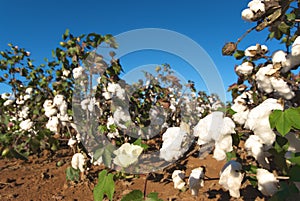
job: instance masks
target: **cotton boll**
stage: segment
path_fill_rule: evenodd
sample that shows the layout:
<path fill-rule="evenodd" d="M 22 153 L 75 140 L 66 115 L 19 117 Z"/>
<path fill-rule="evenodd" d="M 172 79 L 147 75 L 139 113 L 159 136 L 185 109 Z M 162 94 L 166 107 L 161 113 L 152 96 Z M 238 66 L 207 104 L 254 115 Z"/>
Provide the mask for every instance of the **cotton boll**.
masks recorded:
<path fill-rule="evenodd" d="M 253 64 L 250 62 L 245 62 L 240 65 L 238 66 L 237 67 L 235 70 L 238 74 L 246 75 L 250 75 L 252 72 L 253 68 Z"/>
<path fill-rule="evenodd" d="M 26 87 L 25 93 L 29 95 L 31 95 L 33 91 L 33 88 L 29 87 L 27 89 Z"/>
<path fill-rule="evenodd" d="M 142 147 L 128 143 L 124 143 L 118 149 L 113 152 L 116 156 L 113 161 L 114 163 L 115 164 L 124 168 L 125 168 L 134 163 L 137 162 L 139 155 L 142 153 L 143 149 Z"/>
<path fill-rule="evenodd" d="M 57 116 L 53 116 L 51 117 L 50 117 L 46 125 L 46 128 L 55 133 L 59 132 L 58 131 L 59 120 Z"/>
<path fill-rule="evenodd" d="M 77 140 L 71 137 L 68 141 L 68 146 L 72 147 L 76 144 Z"/>
<path fill-rule="evenodd" d="M 3 104 L 3 106 L 7 106 L 11 105 L 14 101 L 12 100 L 6 100 Z"/>
<path fill-rule="evenodd" d="M 231 160 L 232 161 L 227 162 L 222 169 L 220 175 L 219 183 L 225 190 L 229 190 L 230 196 L 237 198 L 241 197 L 240 196 L 240 191 L 241 183 L 243 179 L 243 175 L 240 171 L 242 170 L 242 165 L 239 163 L 235 161 Z"/>
<path fill-rule="evenodd" d="M 74 79 L 78 79 L 78 78 L 82 77 L 82 76 L 84 72 L 84 71 L 83 67 L 79 66 L 79 67 L 73 69 L 72 71 Z"/>
<path fill-rule="evenodd" d="M 191 194 L 194 196 L 197 196 L 200 188 L 204 186 L 204 181 L 205 171 L 203 167 L 201 167 L 193 169 L 189 177 L 188 181 L 190 190 L 191 190 Z"/>
<path fill-rule="evenodd" d="M 187 151 L 188 147 L 183 147 L 182 145 L 187 136 L 187 133 L 179 127 L 171 127 L 167 129 L 162 138 L 163 142 L 162 146 L 160 150 L 160 158 L 164 159 L 166 161 L 170 162 L 174 160 L 177 160 Z"/>
<path fill-rule="evenodd" d="M 265 12 L 265 6 L 263 2 L 264 1 L 258 0 L 252 0 L 252 1 L 248 3 L 248 7 L 254 12 L 256 13 L 260 11 L 263 12 Z"/>
<path fill-rule="evenodd" d="M 57 106 L 61 106 L 59 105 L 63 104 L 64 98 L 64 96 L 59 94 L 55 96 L 53 100 L 53 105 Z"/>
<path fill-rule="evenodd" d="M 265 45 L 261 45 L 261 52 L 264 54 L 268 52 L 268 47 Z"/>
<path fill-rule="evenodd" d="M 258 162 L 260 164 L 264 167 L 269 168 L 269 164 L 267 160 L 265 152 L 264 153 L 263 143 L 260 138 L 256 135 L 250 135 L 248 139 L 245 142 L 245 149 L 246 149 L 248 154 L 254 157 Z"/>
<path fill-rule="evenodd" d="M 74 154 L 72 158 L 71 163 L 72 168 L 77 169 L 75 170 L 79 169 L 81 171 L 79 172 L 84 172 L 85 170 L 84 165 L 85 167 L 85 158 L 83 154 L 81 153 L 77 153 L 75 154 Z"/>
<path fill-rule="evenodd" d="M 184 189 L 186 183 L 184 182 L 185 176 L 184 171 L 179 170 L 175 170 L 174 172 L 173 170 L 172 176 L 172 180 L 174 184 L 174 188 L 177 189 L 181 190 Z"/>
<path fill-rule="evenodd" d="M 5 100 L 9 99 L 11 96 L 11 94 L 9 93 L 3 93 L 2 95 L 1 93 L 1 98 Z"/>
<path fill-rule="evenodd" d="M 293 56 L 290 54 L 288 54 L 286 58 L 286 61 L 282 63 L 281 73 L 282 71 L 282 73 L 286 73 L 295 67 L 299 65 L 300 65 L 300 57 L 298 56 Z"/>
<path fill-rule="evenodd" d="M 298 57 L 298 62 L 300 59 L 299 60 L 300 54 L 300 36 L 298 36 L 295 40 L 292 46 L 291 52 L 292 56 L 297 57 Z"/>
<path fill-rule="evenodd" d="M 20 123 L 20 128 L 25 131 L 27 131 L 32 128 L 33 124 L 33 122 L 29 119 L 25 120 Z"/>
<path fill-rule="evenodd" d="M 273 64 L 278 63 L 282 63 L 286 61 L 286 59 L 287 53 L 281 50 L 277 50 L 279 51 L 274 52 L 272 56 L 272 60 Z"/>
<path fill-rule="evenodd" d="M 256 74 L 256 79 L 259 90 L 260 89 L 267 93 L 269 93 L 273 92 L 273 89 L 269 76 L 266 76 L 266 74 L 267 74 L 273 69 L 273 65 L 270 64 L 264 67 L 261 67 Z"/>
<path fill-rule="evenodd" d="M 275 177 L 274 174 L 270 173 L 268 170 L 259 168 L 258 170 L 257 168 L 257 175 L 256 175 L 258 182 L 258 190 L 259 190 L 266 196 L 271 196 L 275 194 L 278 190 L 278 181 Z"/>
<path fill-rule="evenodd" d="M 279 95 L 283 97 L 288 100 L 292 99 L 295 95 L 295 94 L 290 88 L 284 80 L 279 78 L 271 77 L 270 79 L 273 89 L 277 91 Z"/>
<path fill-rule="evenodd" d="M 218 141 L 216 141 L 215 145 L 215 149 L 213 154 L 213 158 L 214 158 L 219 161 L 226 159 L 226 152 L 228 152 L 232 151 L 232 136 L 230 135 L 224 135 L 223 138 Z"/>
<path fill-rule="evenodd" d="M 113 115 L 114 121 L 118 127 L 123 129 L 127 129 L 126 124 L 125 126 L 126 122 L 130 122 L 131 120 L 130 114 L 129 114 L 128 110 L 126 110 L 121 107 L 117 107 L 117 108 Z"/>
<path fill-rule="evenodd" d="M 241 14 L 243 20 L 250 22 L 254 21 L 252 19 L 254 18 L 254 14 L 252 10 L 248 8 L 246 9 L 244 9 Z"/>
<path fill-rule="evenodd" d="M 251 46 L 247 48 L 244 53 L 246 55 L 244 56 L 252 57 L 256 56 L 258 48 L 258 46 Z"/>
<path fill-rule="evenodd" d="M 81 101 L 81 106 L 82 110 L 87 110 L 87 107 L 90 101 L 89 99 L 85 99 Z"/>

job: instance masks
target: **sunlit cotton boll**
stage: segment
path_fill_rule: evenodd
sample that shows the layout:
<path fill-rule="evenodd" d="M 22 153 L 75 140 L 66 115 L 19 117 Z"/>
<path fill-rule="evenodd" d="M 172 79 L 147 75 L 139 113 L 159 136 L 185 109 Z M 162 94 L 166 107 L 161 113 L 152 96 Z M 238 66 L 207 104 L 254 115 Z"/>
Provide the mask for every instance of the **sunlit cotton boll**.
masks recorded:
<path fill-rule="evenodd" d="M 234 122 L 228 117 L 223 117 L 224 115 L 222 112 L 216 111 L 208 115 L 204 118 L 200 120 L 196 126 L 194 128 L 194 136 L 199 137 L 198 140 L 198 144 L 201 145 L 208 143 L 212 141 L 217 141 L 223 137 L 225 135 L 235 133 L 235 129 L 234 131 L 235 126 Z"/>
<path fill-rule="evenodd" d="M 82 110 L 87 110 L 88 105 L 90 101 L 89 99 L 85 99 L 81 101 L 81 106 Z"/>
<path fill-rule="evenodd" d="M 124 143 L 118 149 L 113 152 L 116 156 L 113 161 L 114 163 L 115 164 L 124 168 L 125 168 L 134 163 L 138 161 L 138 157 L 139 157 L 143 150 L 143 148 L 137 145 L 135 145 L 128 143 Z"/>
<path fill-rule="evenodd" d="M 241 64 L 242 65 L 237 66 L 235 70 L 238 74 L 247 75 L 251 74 L 253 69 L 253 64 L 250 62 L 245 62 Z"/>
<path fill-rule="evenodd" d="M 9 93 L 3 93 L 2 95 L 1 93 L 1 98 L 5 100 L 10 98 L 11 96 L 11 94 Z"/>
<path fill-rule="evenodd" d="M 250 22 L 254 21 L 252 19 L 254 18 L 254 14 L 252 10 L 248 8 L 246 9 L 244 9 L 241 14 L 243 20 Z"/>
<path fill-rule="evenodd" d="M 127 129 L 126 124 L 127 122 L 131 122 L 131 118 L 128 110 L 125 109 L 121 107 L 117 107 L 117 108 L 113 115 L 114 121 L 118 127 L 123 129 Z"/>
<path fill-rule="evenodd" d="M 174 172 L 173 170 L 172 176 L 172 180 L 174 184 L 174 188 L 177 189 L 181 190 L 184 189 L 184 188 L 186 184 L 184 180 L 185 179 L 185 175 L 183 171 L 179 170 L 175 170 Z"/>
<path fill-rule="evenodd" d="M 278 190 L 278 185 L 279 185 L 278 181 L 275 177 L 274 174 L 270 173 L 268 170 L 259 168 L 258 170 L 257 168 L 257 172 L 256 176 L 258 181 L 258 190 L 259 190 L 266 196 L 271 196 L 275 194 Z"/>
<path fill-rule="evenodd" d="M 78 67 L 73 69 L 72 71 L 74 79 L 77 79 L 83 76 L 84 70 L 85 69 L 81 66 Z"/>
<path fill-rule="evenodd" d="M 77 142 L 77 140 L 72 137 L 68 140 L 68 146 L 73 147 Z"/>
<path fill-rule="evenodd" d="M 270 145 L 275 141 L 276 136 L 272 129 L 271 129 L 269 121 L 269 116 L 273 110 L 283 110 L 283 106 L 279 103 L 277 99 L 270 98 L 268 99 L 267 99 L 259 105 L 254 108 L 249 112 L 247 120 L 245 124 L 245 128 L 253 131 L 255 135 L 257 135 L 261 140 L 263 144 Z"/>
<path fill-rule="evenodd" d="M 57 106 L 59 106 L 63 104 L 64 100 L 64 96 L 59 94 L 55 96 L 53 100 L 53 104 Z"/>
<path fill-rule="evenodd" d="M 33 91 L 33 88 L 29 87 L 27 89 L 26 87 L 25 93 L 29 95 L 31 95 Z"/>
<path fill-rule="evenodd" d="M 204 186 L 204 181 L 205 171 L 203 167 L 201 167 L 193 169 L 189 177 L 188 181 L 190 190 L 191 190 L 191 194 L 194 196 L 198 196 L 199 190 L 200 188 Z"/>
<path fill-rule="evenodd" d="M 273 65 L 271 64 L 268 65 L 264 67 L 261 67 L 256 74 L 256 79 L 259 90 L 260 89 L 267 93 L 269 93 L 273 92 L 273 89 L 269 76 L 265 75 L 267 74 L 273 69 Z"/>
<path fill-rule="evenodd" d="M 252 104 L 253 102 L 253 97 L 251 92 L 249 91 L 245 92 L 244 92 L 240 95 L 234 99 L 234 103 L 231 107 L 232 110 L 236 112 L 232 117 L 234 121 L 241 125 L 244 125 L 245 121 L 246 122 L 248 114 L 249 114 L 249 110 L 247 106 L 247 104 Z"/>
<path fill-rule="evenodd" d="M 247 48 L 244 52 L 245 56 L 252 57 L 256 56 L 258 48 L 258 47 L 256 44 L 255 46 L 251 46 Z"/>
<path fill-rule="evenodd" d="M 273 89 L 278 92 L 278 94 L 288 100 L 292 99 L 295 95 L 295 94 L 283 79 L 272 77 L 270 79 Z"/>
<path fill-rule="evenodd" d="M 279 51 L 274 52 L 272 56 L 272 60 L 273 64 L 278 63 L 282 63 L 286 61 L 286 59 L 287 53 L 281 50 L 277 50 Z"/>
<path fill-rule="evenodd" d="M 53 104 L 51 103 L 54 101 L 50 100 L 46 100 L 43 105 L 44 111 L 45 109 L 45 114 L 48 118 L 57 114 L 57 110 Z"/>
<path fill-rule="evenodd" d="M 12 100 L 6 100 L 3 104 L 3 106 L 7 106 L 11 105 L 14 101 Z"/>
<path fill-rule="evenodd" d="M 248 3 L 248 7 L 254 12 L 256 13 L 260 11 L 263 12 L 265 12 L 265 3 L 264 5 L 263 1 L 259 0 L 252 0 L 252 1 Z"/>
<path fill-rule="evenodd" d="M 25 120 L 20 123 L 20 128 L 25 131 L 27 131 L 32 128 L 33 124 L 33 122 L 29 119 Z"/>
<path fill-rule="evenodd" d="M 230 135 L 226 135 L 222 137 L 222 138 L 215 142 L 215 148 L 213 154 L 213 158 L 214 158 L 219 161 L 226 159 L 226 153 L 231 151 L 233 150 L 232 145 L 232 136 Z"/>
<path fill-rule="evenodd" d="M 179 127 L 169 127 L 163 135 L 162 139 L 163 141 L 162 147 L 160 150 L 160 158 L 161 158 L 169 162 L 174 161 L 172 160 L 177 160 L 184 154 L 188 147 L 182 147 L 182 144 L 186 138 L 187 134 L 186 132 Z"/>
<path fill-rule="evenodd" d="M 79 172 L 84 172 L 85 170 L 84 165 L 85 167 L 85 158 L 83 154 L 81 153 L 77 153 L 75 154 L 74 154 L 72 158 L 71 163 L 72 168 L 77 169 L 75 170 L 79 169 L 81 171 Z"/>
<path fill-rule="evenodd" d="M 225 190 L 229 190 L 230 196 L 237 198 L 241 197 L 240 196 L 240 193 L 241 183 L 243 179 L 243 175 L 240 171 L 242 170 L 242 165 L 238 162 L 232 160 L 228 162 L 227 162 L 222 169 L 220 175 L 219 183 Z"/>

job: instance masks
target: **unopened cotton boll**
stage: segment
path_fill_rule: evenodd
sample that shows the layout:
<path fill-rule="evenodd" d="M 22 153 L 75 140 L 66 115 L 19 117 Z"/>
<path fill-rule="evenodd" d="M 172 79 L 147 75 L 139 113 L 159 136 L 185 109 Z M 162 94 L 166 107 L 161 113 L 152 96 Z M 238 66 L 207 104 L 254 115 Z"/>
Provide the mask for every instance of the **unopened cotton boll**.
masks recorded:
<path fill-rule="evenodd" d="M 256 176 L 258 181 L 258 190 L 259 190 L 266 196 L 271 196 L 275 194 L 278 190 L 278 181 L 275 177 L 274 174 L 270 173 L 269 171 L 265 169 L 259 168 L 258 170 L 257 168 L 257 172 Z"/>
<path fill-rule="evenodd" d="M 29 119 L 25 120 L 20 123 L 20 128 L 25 131 L 27 131 L 32 128 L 33 124 L 33 122 Z"/>
<path fill-rule="evenodd" d="M 254 18 L 254 14 L 252 10 L 248 8 L 246 9 L 244 9 L 241 14 L 243 20 L 250 22 L 254 21 L 252 19 Z"/>
<path fill-rule="evenodd" d="M 253 64 L 250 62 L 245 62 L 241 64 L 242 65 L 237 66 L 235 70 L 238 74 L 249 75 L 252 73 L 253 68 Z"/>
<path fill-rule="evenodd" d="M 193 196 L 197 196 L 199 192 L 199 189 L 204 186 L 204 181 L 205 171 L 203 167 L 199 167 L 192 170 L 188 180 L 189 187 Z"/>
<path fill-rule="evenodd" d="M 243 175 L 240 171 L 242 170 L 242 166 L 239 162 L 231 160 L 225 164 L 220 173 L 220 176 L 219 183 L 225 190 L 229 190 L 230 196 L 237 198 L 241 197 L 240 196 L 240 193 L 241 183 L 243 179 Z"/>
<path fill-rule="evenodd" d="M 77 153 L 75 154 L 74 154 L 72 158 L 71 163 L 72 168 L 77 169 L 75 170 L 79 169 L 81 171 L 79 172 L 84 172 L 85 170 L 84 165 L 85 167 L 85 158 L 83 154 L 81 153 Z"/>
<path fill-rule="evenodd" d="M 174 188 L 177 189 L 181 190 L 184 189 L 185 185 L 186 185 L 185 180 L 184 182 L 185 176 L 184 171 L 179 170 L 175 170 L 174 172 L 173 170 L 172 176 L 172 180 L 174 184 Z"/>
<path fill-rule="evenodd" d="M 163 142 L 162 146 L 160 150 L 160 158 L 164 159 L 166 161 L 170 162 L 174 160 L 177 160 L 187 151 L 188 147 L 182 147 L 182 145 L 187 136 L 187 134 L 184 130 L 179 127 L 171 127 L 167 129 L 162 138 Z"/>

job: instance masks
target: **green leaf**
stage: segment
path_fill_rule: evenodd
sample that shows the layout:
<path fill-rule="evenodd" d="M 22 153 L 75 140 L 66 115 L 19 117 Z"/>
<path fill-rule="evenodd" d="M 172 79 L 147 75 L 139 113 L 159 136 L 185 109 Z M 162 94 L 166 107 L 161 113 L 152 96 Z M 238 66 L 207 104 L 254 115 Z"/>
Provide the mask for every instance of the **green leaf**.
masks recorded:
<path fill-rule="evenodd" d="M 290 108 L 285 111 L 287 117 L 292 124 L 292 128 L 293 127 L 297 129 L 300 129 L 300 109 L 298 108 Z"/>
<path fill-rule="evenodd" d="M 66 170 L 66 179 L 68 180 L 75 181 L 79 181 L 79 174 L 80 172 L 78 168 L 77 170 L 69 166 Z"/>
<path fill-rule="evenodd" d="M 148 194 L 146 200 L 147 201 L 163 201 L 163 200 L 158 198 L 158 193 L 156 192 L 152 192 Z"/>
<path fill-rule="evenodd" d="M 294 21 L 296 18 L 296 14 L 294 13 L 288 13 L 290 14 L 286 14 L 288 22 L 289 21 Z"/>
<path fill-rule="evenodd" d="M 293 182 L 288 182 L 290 183 L 283 181 L 278 185 L 280 185 L 280 189 L 268 200 L 270 201 L 274 201 L 291 200 L 295 200 L 295 199 L 298 195 L 299 190 L 298 189 Z"/>
<path fill-rule="evenodd" d="M 113 178 L 115 176 L 111 173 L 107 174 L 107 170 L 102 170 L 98 175 L 98 182 L 93 191 L 94 199 L 96 201 L 102 201 L 105 194 L 107 196 L 109 200 L 113 200 L 114 190 L 115 192 L 115 186 Z"/>
<path fill-rule="evenodd" d="M 269 119 L 269 120 L 271 128 L 275 128 L 276 124 L 278 120 L 282 114 L 282 111 L 280 110 L 275 110 L 270 114 Z"/>
<path fill-rule="evenodd" d="M 66 29 L 66 30 L 62 37 L 63 40 L 66 40 L 69 34 L 69 29 Z"/>
<path fill-rule="evenodd" d="M 291 167 L 289 173 L 287 174 L 291 177 L 290 178 L 291 181 L 300 182 L 300 176 L 299 171 L 300 173 L 300 166 L 298 165 L 293 166 L 292 169 Z"/>
<path fill-rule="evenodd" d="M 137 145 L 140 146 L 145 150 L 146 150 L 150 147 L 146 144 L 142 143 L 142 139 L 140 138 L 138 138 L 134 143 L 133 141 L 133 145 Z"/>
<path fill-rule="evenodd" d="M 285 34 L 289 34 L 290 30 L 290 26 L 285 23 L 286 22 L 281 22 L 278 27 L 278 28 L 281 32 Z"/>
<path fill-rule="evenodd" d="M 289 161 L 300 166 L 300 152 L 296 152 L 298 153 L 293 153 L 291 158 L 288 159 Z"/>
<path fill-rule="evenodd" d="M 143 201 L 143 193 L 139 190 L 134 190 L 132 191 L 126 195 L 120 200 L 122 201 Z"/>

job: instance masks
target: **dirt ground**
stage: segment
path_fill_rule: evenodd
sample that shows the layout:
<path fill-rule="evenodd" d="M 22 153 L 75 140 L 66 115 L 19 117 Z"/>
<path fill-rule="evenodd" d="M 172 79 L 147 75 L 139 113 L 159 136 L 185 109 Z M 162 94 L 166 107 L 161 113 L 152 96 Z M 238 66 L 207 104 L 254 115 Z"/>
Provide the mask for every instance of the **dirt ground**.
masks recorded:
<path fill-rule="evenodd" d="M 30 156 L 28 161 L 24 161 L 17 159 L 0 159 L 0 200 L 4 201 L 9 200 L 31 201 L 47 200 L 88 201 L 93 199 L 93 188 L 97 181 L 97 175 L 104 168 L 99 166 L 93 166 L 84 180 L 78 183 L 68 182 L 66 178 L 65 170 L 70 164 L 73 153 L 70 148 L 65 148 L 53 153 L 46 151 L 42 152 L 39 156 Z M 234 199 L 230 198 L 229 193 L 222 190 L 218 182 L 219 172 L 225 162 L 218 162 L 209 155 L 205 159 L 201 159 L 191 156 L 185 160 L 185 164 L 182 167 L 186 170 L 186 175 L 190 175 L 191 169 L 201 166 L 206 166 L 206 179 L 204 188 L 200 189 L 199 196 L 194 198 L 189 190 L 182 192 L 173 188 L 173 184 L 170 178 L 171 175 L 159 173 L 148 176 L 146 191 L 147 194 L 151 192 L 158 192 L 161 199 L 170 201 L 217 200 L 266 200 L 259 191 L 244 183 L 241 190 L 241 199 Z M 140 174 L 138 177 L 130 180 L 117 180 L 114 200 L 119 200 L 126 194 L 135 189 L 139 189 L 143 192 L 146 176 Z M 64 164 L 60 166 L 56 166 L 58 162 Z"/>

